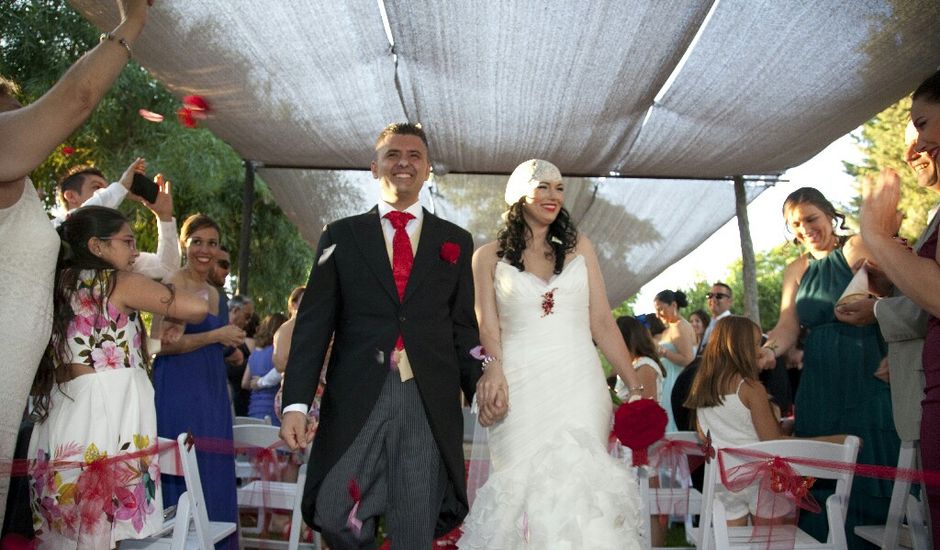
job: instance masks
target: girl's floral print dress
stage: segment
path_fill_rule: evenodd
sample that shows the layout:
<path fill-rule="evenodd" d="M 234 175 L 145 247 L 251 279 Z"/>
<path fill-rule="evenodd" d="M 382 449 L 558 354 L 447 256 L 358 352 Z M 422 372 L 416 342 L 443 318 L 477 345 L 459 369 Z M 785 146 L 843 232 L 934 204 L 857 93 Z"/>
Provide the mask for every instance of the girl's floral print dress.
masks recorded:
<path fill-rule="evenodd" d="M 67 331 L 70 358 L 59 358 L 56 368 L 64 368 L 70 362 L 94 367 L 96 373 L 78 376 L 52 390 L 49 418 L 35 426 L 30 444 L 30 496 L 35 528 L 42 547 L 59 549 L 114 548 L 118 540 L 151 536 L 163 523 L 163 509 L 155 447 L 157 438 L 153 388 L 148 376 L 141 343 L 142 331 L 138 311 L 126 315 L 106 301 L 107 281 L 115 272 L 105 271 L 96 282 L 94 271 L 83 271 L 70 301 L 75 315 Z"/>

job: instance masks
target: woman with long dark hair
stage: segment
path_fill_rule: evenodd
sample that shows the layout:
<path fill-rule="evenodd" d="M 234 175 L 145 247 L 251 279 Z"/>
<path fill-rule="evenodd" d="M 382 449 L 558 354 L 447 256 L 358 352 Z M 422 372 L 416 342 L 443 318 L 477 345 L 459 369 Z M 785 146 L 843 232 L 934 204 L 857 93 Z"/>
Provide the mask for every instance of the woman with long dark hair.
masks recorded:
<path fill-rule="evenodd" d="M 785 269 L 778 323 L 769 333 L 761 352 L 762 368 L 771 367 L 776 359 L 796 344 L 802 326 L 808 330 L 804 343 L 804 366 L 795 399 L 795 435 L 802 437 L 847 434 L 859 436 L 864 442 L 858 456 L 860 464 L 896 465 L 901 442 L 894 427 L 889 386 L 874 375 L 887 350 L 877 325 L 852 326 L 836 318 L 835 306 L 853 276 L 852 267 L 871 255 L 860 237 L 839 234 L 845 217 L 815 188 L 803 187 L 791 193 L 784 202 L 783 215 L 796 243 L 807 250 Z M 892 486 L 890 482 L 856 476 L 846 519 L 850 548 L 862 548 L 866 543 L 852 533 L 855 525 L 883 524 L 886 520 Z M 828 529 L 824 514 L 800 515 L 801 527 L 817 538 L 825 539 Z M 813 491 L 820 503 L 831 491 L 818 486 Z"/>
<path fill-rule="evenodd" d="M 140 310 L 196 322 L 206 316 L 207 302 L 194 294 L 175 290 L 130 271 L 138 254 L 134 235 L 122 213 L 110 208 L 92 206 L 76 209 L 58 229 L 63 244 L 56 268 L 52 337 L 33 384 L 35 426 L 29 446 L 31 503 L 39 537 L 45 548 L 113 548 L 119 540 L 148 537 L 164 524 L 159 469 L 156 453 L 157 431 L 153 389 L 147 376 L 150 364 Z M 114 461 L 129 453 L 136 455 L 125 460 Z M 62 463 L 81 464 L 62 469 Z"/>
<path fill-rule="evenodd" d="M 517 548 L 527 542 L 532 548 L 640 548 L 637 489 L 625 470 L 607 451 L 612 405 L 594 341 L 627 384 L 629 399 L 639 399 L 643 392 L 628 351 L 611 314 L 596 254 L 589 240 L 576 229 L 564 207 L 564 183 L 556 166 L 543 160 L 528 160 L 516 168 L 507 185 L 505 196 L 509 209 L 496 241 L 479 248 L 473 258 L 476 309 L 486 369 L 493 369 L 505 383 L 493 389 L 481 383 L 477 393 L 480 404 L 494 402 L 493 393 L 508 387 L 509 412 L 489 429 L 491 472 L 488 480 L 476 493 L 459 545 L 461 549 Z"/>

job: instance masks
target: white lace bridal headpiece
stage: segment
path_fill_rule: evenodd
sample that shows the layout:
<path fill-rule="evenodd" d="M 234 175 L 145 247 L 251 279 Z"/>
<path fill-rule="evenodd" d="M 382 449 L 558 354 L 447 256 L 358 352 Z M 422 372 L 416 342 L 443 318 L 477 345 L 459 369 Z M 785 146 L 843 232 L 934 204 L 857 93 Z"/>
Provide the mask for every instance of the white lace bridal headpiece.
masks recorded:
<path fill-rule="evenodd" d="M 540 182 L 559 182 L 563 179 L 560 171 L 555 165 L 547 161 L 539 159 L 530 159 L 517 166 L 508 180 L 505 193 L 506 204 L 513 205 L 523 197 L 527 196 L 537 187 Z"/>

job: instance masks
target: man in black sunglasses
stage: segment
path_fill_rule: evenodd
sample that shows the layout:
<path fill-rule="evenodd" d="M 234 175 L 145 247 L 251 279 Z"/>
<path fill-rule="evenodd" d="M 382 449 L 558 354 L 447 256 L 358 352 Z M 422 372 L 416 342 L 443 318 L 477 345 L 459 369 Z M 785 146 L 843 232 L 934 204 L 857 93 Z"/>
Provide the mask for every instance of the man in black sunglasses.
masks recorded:
<path fill-rule="evenodd" d="M 697 351 L 697 355 L 701 354 L 715 325 L 719 319 L 731 315 L 731 308 L 733 301 L 733 294 L 730 286 L 720 281 L 713 284 L 710 292 L 706 295 L 707 299 L 707 306 L 712 315 L 712 317 L 703 335 L 702 340 Z"/>
<path fill-rule="evenodd" d="M 228 294 L 224 290 L 226 279 L 230 271 L 230 253 L 226 247 L 223 245 L 219 247 L 216 253 L 215 263 L 209 273 L 208 279 L 211 284 L 217 287 L 227 296 Z"/>

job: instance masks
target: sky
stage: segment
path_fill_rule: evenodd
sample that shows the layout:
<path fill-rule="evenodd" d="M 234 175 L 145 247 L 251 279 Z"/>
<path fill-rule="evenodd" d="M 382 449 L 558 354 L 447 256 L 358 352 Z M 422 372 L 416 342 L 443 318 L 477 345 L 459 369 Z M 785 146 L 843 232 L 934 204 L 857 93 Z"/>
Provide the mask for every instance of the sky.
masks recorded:
<path fill-rule="evenodd" d="M 837 208 L 848 203 L 856 193 L 853 187 L 854 179 L 844 172 L 842 161 L 858 163 L 863 157 L 849 133 L 834 142 L 812 159 L 783 173 L 781 182 L 761 193 L 747 208 L 751 235 L 755 253 L 770 249 L 788 239 L 781 211 L 783 202 L 787 195 L 798 188 L 806 186 L 818 188 Z M 726 276 L 730 264 L 741 257 L 740 241 L 736 217 L 723 226 L 691 253 L 667 269 L 640 289 L 634 308 L 636 313 L 653 312 L 653 298 L 659 292 L 666 289 L 682 289 L 691 287 L 695 282 L 704 279 L 710 281 L 718 280 Z"/>

